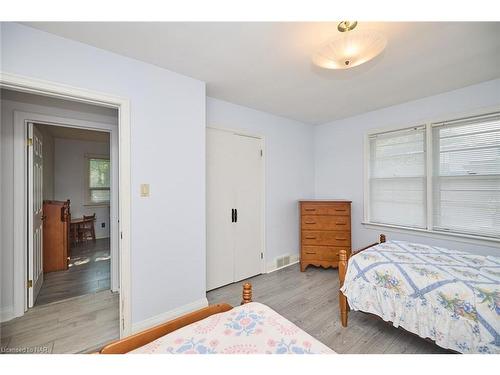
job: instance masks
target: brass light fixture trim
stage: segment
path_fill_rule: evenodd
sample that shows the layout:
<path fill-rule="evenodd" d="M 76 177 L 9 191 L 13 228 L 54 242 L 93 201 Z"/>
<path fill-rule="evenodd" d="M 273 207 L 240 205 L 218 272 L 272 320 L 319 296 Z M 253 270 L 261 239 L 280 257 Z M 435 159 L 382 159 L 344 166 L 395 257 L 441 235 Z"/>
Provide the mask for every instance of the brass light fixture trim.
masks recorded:
<path fill-rule="evenodd" d="M 339 23 L 337 28 L 339 32 L 345 32 L 352 31 L 357 25 L 357 21 L 343 21 Z"/>

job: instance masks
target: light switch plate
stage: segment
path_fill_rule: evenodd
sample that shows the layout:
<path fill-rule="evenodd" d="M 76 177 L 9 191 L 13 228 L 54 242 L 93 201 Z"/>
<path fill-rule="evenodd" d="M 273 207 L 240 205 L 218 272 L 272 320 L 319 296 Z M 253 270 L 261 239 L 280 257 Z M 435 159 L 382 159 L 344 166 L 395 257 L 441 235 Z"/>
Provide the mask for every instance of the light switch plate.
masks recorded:
<path fill-rule="evenodd" d="M 149 197 L 150 195 L 150 185 L 148 184 L 141 184 L 140 187 L 140 196 L 143 197 Z"/>

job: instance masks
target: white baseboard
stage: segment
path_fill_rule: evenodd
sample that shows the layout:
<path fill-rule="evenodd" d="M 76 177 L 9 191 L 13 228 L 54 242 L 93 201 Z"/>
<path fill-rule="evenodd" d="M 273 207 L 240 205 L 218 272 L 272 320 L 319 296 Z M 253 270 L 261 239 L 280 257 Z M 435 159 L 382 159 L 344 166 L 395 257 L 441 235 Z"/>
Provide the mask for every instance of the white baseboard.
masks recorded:
<path fill-rule="evenodd" d="M 279 269 L 276 265 L 276 258 L 271 262 L 268 263 L 266 269 L 266 273 L 269 273 L 288 267 L 298 263 L 299 261 L 299 255 L 297 254 L 294 255 L 290 255 L 290 263 L 282 267 L 279 267 Z"/>
<path fill-rule="evenodd" d="M 7 307 L 2 309 L 0 309 L 0 322 L 5 322 L 10 320 L 14 318 L 15 316 L 14 311 L 12 306 Z"/>
<path fill-rule="evenodd" d="M 139 322 L 132 323 L 132 333 L 136 333 L 144 330 L 173 319 L 201 308 L 208 306 L 208 301 L 206 297 L 190 303 L 152 317 Z"/>

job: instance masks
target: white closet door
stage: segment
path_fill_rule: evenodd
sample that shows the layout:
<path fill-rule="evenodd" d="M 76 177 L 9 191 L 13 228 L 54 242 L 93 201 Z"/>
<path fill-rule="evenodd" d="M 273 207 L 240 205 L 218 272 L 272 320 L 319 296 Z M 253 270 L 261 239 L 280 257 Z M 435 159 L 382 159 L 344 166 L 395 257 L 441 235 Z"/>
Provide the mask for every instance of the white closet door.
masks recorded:
<path fill-rule="evenodd" d="M 236 147 L 236 156 L 235 158 L 237 167 L 234 174 L 234 178 L 236 197 L 237 218 L 235 228 L 235 234 L 236 240 L 234 262 L 234 281 L 238 281 L 261 273 L 262 235 L 263 237 L 261 217 L 262 207 L 263 161 L 261 153 L 261 140 L 253 137 L 234 135 Z"/>
<path fill-rule="evenodd" d="M 233 134 L 229 132 L 212 129 L 207 129 L 206 149 L 207 161 L 206 180 L 207 208 L 207 236 L 207 273 L 206 277 L 207 291 L 234 282 L 234 252 L 235 242 L 234 232 L 235 228 L 232 222 L 232 210 L 235 206 L 234 178 L 235 162 L 235 152 Z"/>

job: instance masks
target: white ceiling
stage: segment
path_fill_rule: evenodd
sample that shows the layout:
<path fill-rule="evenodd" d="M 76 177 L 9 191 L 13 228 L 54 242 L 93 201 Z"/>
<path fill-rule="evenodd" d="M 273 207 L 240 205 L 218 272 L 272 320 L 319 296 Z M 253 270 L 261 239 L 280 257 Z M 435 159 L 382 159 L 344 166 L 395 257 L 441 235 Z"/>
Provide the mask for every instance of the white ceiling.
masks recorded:
<path fill-rule="evenodd" d="M 83 129 L 60 126 L 45 125 L 37 124 L 49 133 L 52 137 L 57 138 L 76 140 L 84 141 L 97 142 L 104 142 L 108 143 L 110 141 L 110 137 L 108 132 L 88 130 Z"/>
<path fill-rule="evenodd" d="M 359 23 L 359 29 L 376 29 L 386 35 L 388 44 L 384 53 L 370 62 L 349 70 L 331 71 L 315 67 L 311 62 L 311 55 L 336 34 L 336 22 L 328 23 L 107 23 L 28 23 L 28 25 L 59 35 L 140 60 L 207 82 L 207 95 L 307 123 L 316 124 L 342 118 L 500 77 L 500 23 L 426 23 L 422 22 L 400 23 Z"/>

